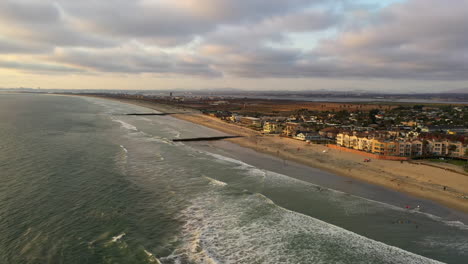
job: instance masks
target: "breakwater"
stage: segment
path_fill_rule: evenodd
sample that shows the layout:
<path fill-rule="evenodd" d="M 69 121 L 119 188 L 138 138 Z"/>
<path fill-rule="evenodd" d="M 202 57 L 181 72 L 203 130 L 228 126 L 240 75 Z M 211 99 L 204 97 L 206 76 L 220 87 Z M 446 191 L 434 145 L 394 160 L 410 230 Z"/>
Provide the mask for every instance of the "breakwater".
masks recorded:
<path fill-rule="evenodd" d="M 194 138 L 176 139 L 171 140 L 174 142 L 180 142 L 197 141 L 211 141 L 227 139 L 234 138 L 239 138 L 243 136 L 219 136 L 217 137 L 200 137 Z"/>
<path fill-rule="evenodd" d="M 130 114 L 126 114 L 124 115 L 131 116 L 162 116 L 174 114 L 179 114 L 177 113 L 128 113 Z"/>

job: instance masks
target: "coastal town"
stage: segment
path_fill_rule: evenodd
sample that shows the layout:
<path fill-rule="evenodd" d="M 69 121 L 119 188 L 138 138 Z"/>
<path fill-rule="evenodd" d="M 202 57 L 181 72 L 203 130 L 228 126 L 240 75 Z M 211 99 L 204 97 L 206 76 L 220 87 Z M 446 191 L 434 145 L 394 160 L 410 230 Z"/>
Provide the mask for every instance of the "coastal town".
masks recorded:
<path fill-rule="evenodd" d="M 397 160 L 428 158 L 437 159 L 468 159 L 468 106 L 464 105 L 430 104 L 411 104 L 339 103 L 310 103 L 294 101 L 268 100 L 258 100 L 243 98 L 203 97 L 177 97 L 169 96 L 161 97 L 138 95 L 119 94 L 113 96 L 122 98 L 144 100 L 167 104 L 185 108 L 196 109 L 209 116 L 268 135 L 291 138 L 302 141 L 306 144 L 321 144 L 370 157 Z"/>

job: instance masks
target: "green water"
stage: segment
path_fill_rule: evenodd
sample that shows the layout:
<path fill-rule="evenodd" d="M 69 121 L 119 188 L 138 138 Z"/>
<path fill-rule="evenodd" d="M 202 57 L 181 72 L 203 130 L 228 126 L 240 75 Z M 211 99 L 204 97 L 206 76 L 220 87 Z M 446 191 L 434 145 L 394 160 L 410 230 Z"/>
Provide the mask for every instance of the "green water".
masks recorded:
<path fill-rule="evenodd" d="M 468 231 L 465 225 L 457 222 L 448 222 L 430 215 L 407 211 L 331 190 L 320 189 L 315 185 L 263 169 L 193 146 L 172 143 L 169 139 L 176 137 L 218 135 L 217 132 L 168 117 L 131 117 L 120 115 L 126 112 L 149 111 L 138 107 L 100 100 L 58 96 L 3 94 L 0 98 L 0 263 L 318 263 L 429 263 L 433 259 L 453 263 L 464 263 L 468 257 Z"/>

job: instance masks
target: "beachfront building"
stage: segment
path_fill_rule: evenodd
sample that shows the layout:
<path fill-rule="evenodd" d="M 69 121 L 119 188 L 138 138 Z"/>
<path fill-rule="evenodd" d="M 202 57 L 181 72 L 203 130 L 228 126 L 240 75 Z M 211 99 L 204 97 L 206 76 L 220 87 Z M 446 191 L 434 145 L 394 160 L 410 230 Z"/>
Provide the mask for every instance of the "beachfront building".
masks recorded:
<path fill-rule="evenodd" d="M 292 138 L 312 143 L 319 144 L 326 144 L 330 143 L 331 140 L 325 137 L 323 137 L 316 133 L 306 132 L 297 132 L 299 133 Z"/>
<path fill-rule="evenodd" d="M 235 123 L 240 122 L 242 116 L 241 116 L 237 114 L 232 114 L 230 118 L 230 121 Z"/>
<path fill-rule="evenodd" d="M 340 129 L 339 129 L 335 127 L 328 127 L 319 131 L 319 135 L 323 137 L 325 137 L 331 139 L 335 139 L 340 132 Z"/>
<path fill-rule="evenodd" d="M 348 144 L 349 146 L 347 147 L 355 149 L 359 149 L 359 147 L 358 143 L 359 137 L 355 134 L 351 136 L 349 136 Z"/>
<path fill-rule="evenodd" d="M 340 146 L 344 146 L 344 138 L 347 133 L 338 133 L 336 137 L 336 144 Z"/>
<path fill-rule="evenodd" d="M 291 136 L 291 137 L 296 135 L 298 131 L 299 131 L 303 129 L 300 123 L 292 122 L 286 122 L 285 126 L 282 132 L 284 136 Z"/>
<path fill-rule="evenodd" d="M 400 156 L 411 156 L 412 152 L 411 153 L 412 147 L 412 143 L 409 141 L 398 141 L 397 144 L 397 155 Z"/>
<path fill-rule="evenodd" d="M 298 134 L 293 137 L 293 138 L 304 141 L 311 141 L 311 140 L 320 138 L 320 136 L 319 135 L 305 132 L 299 132 Z"/>
<path fill-rule="evenodd" d="M 359 137 L 357 142 L 358 150 L 369 152 L 373 151 L 372 150 L 373 144 L 373 139 L 370 139 L 366 137 Z"/>
<path fill-rule="evenodd" d="M 397 151 L 397 143 L 394 141 L 390 141 L 379 139 L 373 139 L 373 144 L 372 153 L 378 154 L 379 155 L 392 156 L 396 155 Z"/>
<path fill-rule="evenodd" d="M 428 153 L 432 155 L 438 156 L 442 156 L 447 154 L 448 150 L 448 146 L 449 142 L 447 141 L 441 141 L 429 140 L 427 146 Z"/>
<path fill-rule="evenodd" d="M 358 137 L 355 135 L 350 134 L 350 132 L 345 132 L 337 134 L 336 139 L 337 146 L 338 145 L 342 146 L 344 147 L 358 149 Z"/>
<path fill-rule="evenodd" d="M 465 156 L 467 148 L 467 146 L 464 146 L 462 142 L 450 142 L 449 149 L 448 147 L 449 155 L 452 156 L 457 157 L 461 157 Z"/>
<path fill-rule="evenodd" d="M 348 132 L 337 134 L 336 141 L 337 145 L 362 151 L 370 152 L 375 154 L 393 156 L 412 156 L 412 142 L 401 142 L 388 139 L 384 138 L 381 134 L 374 134 L 358 133 L 354 132 L 352 136 Z M 422 150 L 422 141 L 421 144 L 421 148 L 419 148 L 419 142 L 416 142 L 416 151 Z"/>
<path fill-rule="evenodd" d="M 373 135 L 369 135 L 365 133 L 361 133 L 353 132 L 352 134 L 349 132 L 345 132 L 337 134 L 336 139 L 336 144 L 342 146 L 358 150 L 366 151 L 370 152 L 372 149 L 373 140 Z"/>
<path fill-rule="evenodd" d="M 415 141 L 411 141 L 411 156 L 422 156 L 424 153 L 424 142 L 420 140 L 413 140 Z"/>
<path fill-rule="evenodd" d="M 250 117 L 241 117 L 240 119 L 240 123 L 244 125 L 249 127 L 253 127 L 260 128 L 261 126 L 261 122 L 260 118 Z"/>
<path fill-rule="evenodd" d="M 263 132 L 267 134 L 280 134 L 283 130 L 283 128 L 281 124 L 277 122 L 272 121 L 268 121 L 264 123 L 263 128 Z"/>
<path fill-rule="evenodd" d="M 464 156 L 465 153 L 465 149 L 462 142 L 452 142 L 448 140 L 428 140 L 427 143 L 428 154 L 430 154 L 436 156 L 448 156 L 459 157 Z"/>

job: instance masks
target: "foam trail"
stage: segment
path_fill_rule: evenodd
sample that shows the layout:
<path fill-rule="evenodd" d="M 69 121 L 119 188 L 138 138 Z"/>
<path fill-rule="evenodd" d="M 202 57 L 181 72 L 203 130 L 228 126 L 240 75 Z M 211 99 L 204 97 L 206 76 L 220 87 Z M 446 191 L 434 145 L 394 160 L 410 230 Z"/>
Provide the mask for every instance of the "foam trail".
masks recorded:
<path fill-rule="evenodd" d="M 121 120 L 112 118 L 112 121 L 119 123 L 120 123 L 123 128 L 134 131 L 138 131 L 138 129 L 136 127 Z"/>
<path fill-rule="evenodd" d="M 111 241 L 112 242 L 116 242 L 120 240 L 120 239 L 126 235 L 125 233 L 122 233 L 117 236 L 114 236 Z"/>
<path fill-rule="evenodd" d="M 128 150 L 122 145 L 119 146 L 124 150 L 125 153 L 128 153 Z"/>
<path fill-rule="evenodd" d="M 155 255 L 145 249 L 144 250 L 145 253 L 148 257 L 149 261 L 154 263 L 161 264 L 160 260 L 154 256 Z"/>
<path fill-rule="evenodd" d="M 227 183 L 220 181 L 206 176 L 202 176 L 205 178 L 209 180 L 210 184 L 218 186 L 227 186 Z"/>

